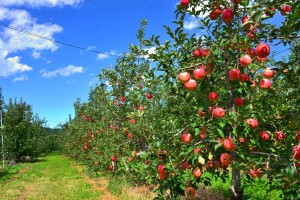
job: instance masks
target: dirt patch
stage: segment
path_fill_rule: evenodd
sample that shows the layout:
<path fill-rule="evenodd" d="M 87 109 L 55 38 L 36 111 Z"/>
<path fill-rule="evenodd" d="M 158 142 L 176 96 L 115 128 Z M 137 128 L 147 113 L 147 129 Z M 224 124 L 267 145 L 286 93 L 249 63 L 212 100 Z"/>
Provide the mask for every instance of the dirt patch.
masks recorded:
<path fill-rule="evenodd" d="M 109 192 L 108 187 L 109 180 L 107 179 L 102 178 L 97 180 L 93 179 L 92 179 L 86 175 L 83 171 L 84 171 L 84 168 L 77 166 L 73 164 L 71 164 L 71 167 L 76 168 L 81 176 L 84 177 L 85 181 L 91 185 L 92 185 L 93 189 L 103 194 L 100 199 L 111 200 L 118 200 L 118 198 L 114 196 Z"/>
<path fill-rule="evenodd" d="M 157 196 L 156 195 L 149 187 L 143 186 L 139 186 L 135 187 L 125 188 L 122 192 L 131 199 L 137 199 L 142 200 L 153 199 Z"/>
<path fill-rule="evenodd" d="M 26 196 L 32 192 L 36 186 L 35 184 L 29 184 L 31 185 L 27 185 L 25 189 L 22 193 L 18 198 L 15 199 L 17 200 L 22 200 L 26 199 Z"/>
<path fill-rule="evenodd" d="M 31 165 L 28 166 L 24 168 L 25 169 L 20 170 L 18 174 L 11 178 L 12 179 L 7 180 L 7 182 L 12 182 L 16 180 L 22 175 L 28 171 L 29 171 L 29 169 L 33 166 Z"/>

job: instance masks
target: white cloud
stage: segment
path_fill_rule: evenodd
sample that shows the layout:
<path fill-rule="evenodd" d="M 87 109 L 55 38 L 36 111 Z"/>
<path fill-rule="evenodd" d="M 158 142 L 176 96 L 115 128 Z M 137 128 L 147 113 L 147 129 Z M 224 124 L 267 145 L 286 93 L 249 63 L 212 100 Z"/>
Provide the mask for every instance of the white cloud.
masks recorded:
<path fill-rule="evenodd" d="M 187 19 L 189 20 L 184 21 L 184 28 L 188 30 L 192 30 L 199 26 L 199 19 L 193 16 L 192 16 Z"/>
<path fill-rule="evenodd" d="M 35 50 L 32 54 L 32 56 L 35 60 L 36 59 L 40 58 L 41 53 L 36 51 Z"/>
<path fill-rule="evenodd" d="M 44 78 L 49 78 L 54 77 L 61 76 L 65 77 L 73 75 L 73 74 L 82 73 L 85 71 L 83 67 L 79 66 L 69 65 L 68 66 L 64 68 L 60 68 L 56 70 L 52 71 L 48 71 L 44 69 L 42 70 L 40 70 L 40 72 Z"/>
<path fill-rule="evenodd" d="M 25 64 L 20 63 L 21 57 L 17 56 L 12 57 L 8 57 L 1 55 L 0 58 L 0 77 L 4 77 L 20 73 L 29 71 L 33 70 L 31 69 L 33 68 Z"/>
<path fill-rule="evenodd" d="M 204 6 L 205 6 L 209 5 L 209 1 L 207 0 L 203 0 L 205 1 L 199 1 L 201 4 L 195 7 L 195 10 L 198 11 L 203 10 Z M 197 17 L 202 18 L 209 16 L 210 13 L 208 9 L 207 11 L 203 13 L 202 11 L 199 16 Z M 190 11 L 193 9 L 190 7 L 187 9 Z"/>
<path fill-rule="evenodd" d="M 0 2 L 0 6 L 21 6 L 40 7 L 44 7 L 67 6 L 76 6 L 83 2 L 83 0 L 1 0 Z"/>
<path fill-rule="evenodd" d="M 110 52 L 100 53 L 97 55 L 97 60 L 101 60 L 111 57 L 109 56 L 113 56 L 116 55 L 116 51 L 112 50 Z"/>
<path fill-rule="evenodd" d="M 14 84 L 15 82 L 28 80 L 28 77 L 25 75 L 21 75 L 13 79 Z"/>
<path fill-rule="evenodd" d="M 8 56 L 12 53 L 18 53 L 25 50 L 32 49 L 33 51 L 32 58 L 39 58 L 41 50 L 47 50 L 54 51 L 59 47 L 52 41 L 45 40 L 35 37 L 10 29 L 6 28 L 0 34 L 0 59 L 1 67 L 0 76 L 5 77 L 24 72 L 32 70 L 32 67 L 21 63 L 21 56 L 13 56 L 15 57 Z M 9 21 L 9 25 L 15 27 L 44 36 L 53 40 L 53 35 L 62 31 L 62 27 L 55 24 L 39 24 L 36 19 L 32 18 L 30 14 L 26 10 L 11 9 L 0 7 L 0 20 L 4 20 Z M 4 1 L 8 3 L 13 1 Z"/>

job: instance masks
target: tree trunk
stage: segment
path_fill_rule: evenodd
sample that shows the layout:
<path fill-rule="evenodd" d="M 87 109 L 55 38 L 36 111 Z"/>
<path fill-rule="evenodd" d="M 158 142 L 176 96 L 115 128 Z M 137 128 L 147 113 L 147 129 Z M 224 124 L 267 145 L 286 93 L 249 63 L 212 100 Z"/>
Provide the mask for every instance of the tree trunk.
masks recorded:
<path fill-rule="evenodd" d="M 232 171 L 232 179 L 230 188 L 231 194 L 232 192 L 231 200 L 242 200 L 243 198 L 243 192 L 244 192 L 241 188 L 241 184 L 240 169 L 233 168 Z"/>
<path fill-rule="evenodd" d="M 9 167 L 10 166 L 16 165 L 16 161 L 13 159 L 11 159 L 9 163 Z"/>

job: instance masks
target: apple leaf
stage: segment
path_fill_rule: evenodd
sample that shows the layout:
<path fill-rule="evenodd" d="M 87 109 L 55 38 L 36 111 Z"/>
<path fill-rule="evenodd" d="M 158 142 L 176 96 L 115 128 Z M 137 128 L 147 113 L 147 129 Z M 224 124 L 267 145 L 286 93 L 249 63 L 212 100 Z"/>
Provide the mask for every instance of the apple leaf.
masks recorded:
<path fill-rule="evenodd" d="M 213 154 L 210 152 L 209 151 L 208 159 L 211 160 L 213 159 Z"/>
<path fill-rule="evenodd" d="M 217 129 L 219 136 L 223 138 L 224 137 L 224 133 L 221 129 Z"/>
<path fill-rule="evenodd" d="M 200 129 L 198 128 L 193 129 L 195 130 L 195 134 L 197 137 L 200 133 Z"/>
<path fill-rule="evenodd" d="M 203 165 L 205 164 L 205 159 L 201 156 L 198 157 L 198 162 Z"/>
<path fill-rule="evenodd" d="M 222 146 L 224 145 L 221 143 L 218 144 L 217 143 L 214 147 L 215 151 L 216 150 Z"/>

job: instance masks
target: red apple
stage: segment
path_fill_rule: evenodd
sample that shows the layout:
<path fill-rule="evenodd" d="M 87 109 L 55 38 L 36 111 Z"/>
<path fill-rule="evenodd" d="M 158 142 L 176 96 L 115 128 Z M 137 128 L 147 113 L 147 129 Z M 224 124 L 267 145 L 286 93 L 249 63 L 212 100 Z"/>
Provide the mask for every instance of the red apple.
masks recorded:
<path fill-rule="evenodd" d="M 125 102 L 125 100 L 126 100 L 124 96 L 121 96 L 120 99 L 120 101 Z"/>
<path fill-rule="evenodd" d="M 204 139 L 206 136 L 206 129 L 203 125 L 201 128 L 200 138 Z"/>
<path fill-rule="evenodd" d="M 218 97 L 218 93 L 216 92 L 210 92 L 209 95 L 209 100 L 210 102 L 214 102 L 217 101 Z"/>
<path fill-rule="evenodd" d="M 198 115 L 201 117 L 203 117 L 207 115 L 207 112 L 201 111 L 203 110 L 198 110 Z"/>
<path fill-rule="evenodd" d="M 111 164 L 109 167 L 109 170 L 113 170 L 113 166 Z"/>
<path fill-rule="evenodd" d="M 250 55 L 246 54 L 247 55 L 244 55 L 239 59 L 240 63 L 243 67 L 245 67 L 251 64 L 252 63 L 252 59 Z"/>
<path fill-rule="evenodd" d="M 251 169 L 250 168 L 249 173 L 252 178 L 256 178 L 261 176 L 262 170 L 260 167 L 259 169 L 255 170 Z"/>
<path fill-rule="evenodd" d="M 256 57 L 258 62 L 262 63 L 266 61 L 267 59 L 268 61 L 268 57 L 264 58 L 258 57 L 259 56 Z"/>
<path fill-rule="evenodd" d="M 142 111 L 146 108 L 144 106 L 140 106 L 139 105 L 138 110 Z"/>
<path fill-rule="evenodd" d="M 222 10 L 218 8 L 214 10 L 210 13 L 210 18 L 211 20 L 215 20 L 221 15 L 222 11 Z"/>
<path fill-rule="evenodd" d="M 285 138 L 287 136 L 282 132 L 284 131 L 277 131 L 274 133 L 274 137 L 277 142 L 279 142 Z"/>
<path fill-rule="evenodd" d="M 247 74 L 241 74 L 240 77 L 240 82 L 243 82 L 241 83 L 246 82 L 250 81 L 250 76 Z"/>
<path fill-rule="evenodd" d="M 186 143 L 190 143 L 192 140 L 192 135 L 189 133 L 185 133 L 184 135 L 183 133 L 181 137 L 182 141 L 182 142 Z"/>
<path fill-rule="evenodd" d="M 193 76 L 194 76 L 196 80 L 199 80 L 205 76 L 205 72 L 203 68 L 197 68 L 199 69 L 195 69 L 193 72 Z"/>
<path fill-rule="evenodd" d="M 261 133 L 260 131 L 260 135 L 262 139 L 262 140 L 266 141 L 269 140 L 270 136 L 270 134 L 266 131 L 262 131 Z"/>
<path fill-rule="evenodd" d="M 196 194 L 196 192 L 195 188 L 191 187 L 187 187 L 185 191 L 185 195 L 187 198 L 188 199 L 194 199 Z"/>
<path fill-rule="evenodd" d="M 246 122 L 249 126 L 250 124 L 251 129 L 252 127 L 253 129 L 258 127 L 258 120 L 254 118 L 249 118 L 251 119 L 247 119 Z"/>
<path fill-rule="evenodd" d="M 84 116 L 84 120 L 87 121 L 90 119 L 86 116 Z"/>
<path fill-rule="evenodd" d="M 283 9 L 279 12 L 283 15 L 287 15 L 286 14 L 291 12 L 291 6 L 286 4 L 284 4 L 285 5 L 282 5 L 281 9 Z"/>
<path fill-rule="evenodd" d="M 131 133 L 129 133 L 128 136 L 129 139 L 132 139 L 133 138 L 133 134 Z"/>
<path fill-rule="evenodd" d="M 195 90 L 196 90 L 197 86 L 197 84 L 195 80 L 191 79 L 189 81 L 184 84 L 185 88 L 190 91 Z"/>
<path fill-rule="evenodd" d="M 225 110 L 223 108 L 219 107 L 215 107 L 213 110 L 213 116 L 216 118 L 220 118 L 225 116 Z"/>
<path fill-rule="evenodd" d="M 179 81 L 184 84 L 185 83 L 189 81 L 190 79 L 190 74 L 187 72 L 181 72 L 178 76 Z"/>
<path fill-rule="evenodd" d="M 153 98 L 152 94 L 149 93 L 146 95 L 147 99 L 152 99 Z"/>
<path fill-rule="evenodd" d="M 160 164 L 158 167 L 158 171 L 159 173 L 163 173 L 163 171 L 165 168 L 165 164 Z"/>
<path fill-rule="evenodd" d="M 222 19 L 224 23 L 228 25 L 229 24 L 232 22 L 233 18 L 233 11 L 230 9 L 224 9 L 222 13 Z"/>
<path fill-rule="evenodd" d="M 193 170 L 193 174 L 195 178 L 200 178 L 202 176 L 202 172 L 201 169 L 197 168 Z"/>
<path fill-rule="evenodd" d="M 151 163 L 147 160 L 146 160 L 143 162 L 147 165 L 149 165 Z"/>
<path fill-rule="evenodd" d="M 197 50 L 194 50 L 193 54 L 195 58 L 197 58 L 201 56 L 202 54 L 200 49 L 195 49 Z"/>
<path fill-rule="evenodd" d="M 264 43 L 260 43 L 260 44 L 256 46 L 256 53 L 258 57 L 262 58 L 266 58 L 270 53 L 270 49 L 268 44 Z"/>
<path fill-rule="evenodd" d="M 136 122 L 136 120 L 135 119 L 131 119 L 128 121 L 132 124 L 135 124 Z"/>
<path fill-rule="evenodd" d="M 256 49 L 252 48 L 248 48 L 247 50 L 247 54 L 252 58 L 256 56 L 257 56 L 256 51 Z"/>
<path fill-rule="evenodd" d="M 233 140 L 233 138 L 228 138 L 224 140 L 223 145 L 224 149 L 226 149 L 228 151 L 233 151 L 235 148 Z"/>
<path fill-rule="evenodd" d="M 205 48 L 200 50 L 201 52 L 201 56 L 204 57 L 208 56 L 210 53 L 210 52 L 209 48 Z"/>
<path fill-rule="evenodd" d="M 233 68 L 235 69 L 231 69 L 229 72 L 229 77 L 231 81 L 239 80 L 240 76 L 241 73 L 239 69 Z"/>
<path fill-rule="evenodd" d="M 273 16 L 275 12 L 276 12 L 276 8 L 274 7 L 270 7 L 272 8 L 266 8 L 265 13 L 266 16 Z M 274 12 L 274 13 L 269 12 L 271 11 Z"/>
<path fill-rule="evenodd" d="M 117 157 L 116 156 L 112 156 L 111 159 L 112 160 L 110 161 L 117 162 Z"/>
<path fill-rule="evenodd" d="M 134 160 L 134 159 L 131 155 L 128 159 L 128 162 L 133 162 Z"/>
<path fill-rule="evenodd" d="M 234 102 L 235 106 L 239 107 L 243 105 L 244 101 L 243 98 L 239 97 L 238 97 L 234 99 Z"/>
<path fill-rule="evenodd" d="M 270 68 L 266 68 L 263 73 L 264 77 L 268 79 L 270 79 L 275 75 L 275 71 L 274 70 Z"/>
<path fill-rule="evenodd" d="M 230 0 L 233 1 L 231 2 L 235 4 L 239 4 L 243 1 L 241 0 Z"/>
<path fill-rule="evenodd" d="M 189 3 L 189 0 L 180 0 L 180 3 L 182 7 L 187 7 Z"/>
<path fill-rule="evenodd" d="M 271 83 L 269 79 L 262 79 L 260 82 L 259 87 L 264 90 L 268 90 L 271 86 Z"/>
<path fill-rule="evenodd" d="M 247 16 L 244 16 L 241 18 L 242 24 L 246 23 L 249 19 Z"/>
<path fill-rule="evenodd" d="M 139 89 L 142 89 L 143 87 L 143 86 L 140 82 L 138 85 Z"/>
<path fill-rule="evenodd" d="M 221 153 L 220 159 L 222 166 L 227 166 L 231 163 L 232 159 L 231 155 L 227 153 L 223 153 L 222 155 Z"/>

